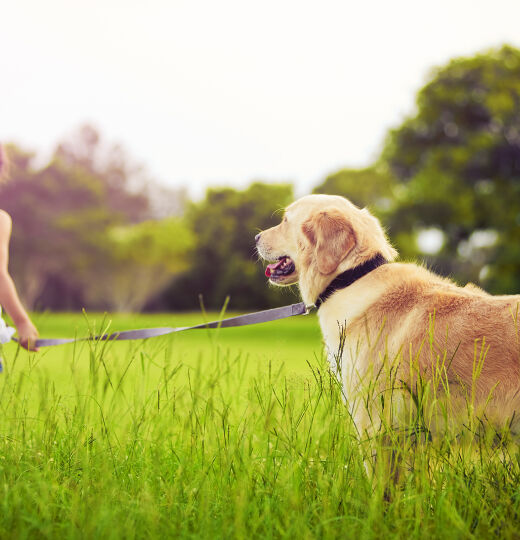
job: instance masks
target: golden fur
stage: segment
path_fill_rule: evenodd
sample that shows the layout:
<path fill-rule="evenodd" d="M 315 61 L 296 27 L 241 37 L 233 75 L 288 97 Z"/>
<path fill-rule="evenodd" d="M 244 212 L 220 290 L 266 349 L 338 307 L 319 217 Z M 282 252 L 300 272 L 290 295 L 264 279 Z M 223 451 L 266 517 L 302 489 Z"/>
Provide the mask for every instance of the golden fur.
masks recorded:
<path fill-rule="evenodd" d="M 282 223 L 260 234 L 257 241 L 258 252 L 265 259 L 274 260 L 286 255 L 294 262 L 295 270 L 292 274 L 272 277 L 273 282 L 280 285 L 299 284 L 302 299 L 312 305 L 335 276 L 368 260 L 380 253 L 391 263 L 379 267 L 347 287 L 337 291 L 319 308 L 318 315 L 331 366 L 338 374 L 345 397 L 360 430 L 365 430 L 372 421 L 370 407 L 363 406 L 361 390 L 369 388 L 384 368 L 408 389 L 415 388 L 418 379 L 433 383 L 432 393 L 450 394 L 450 417 L 455 418 L 470 409 L 501 425 L 509 421 L 516 428 L 516 415 L 520 417 L 520 296 L 492 296 L 472 284 L 462 288 L 418 265 L 392 262 L 397 256 L 378 221 L 365 209 L 360 209 L 340 196 L 309 195 L 289 205 Z M 381 382 L 380 389 L 388 382 Z"/>

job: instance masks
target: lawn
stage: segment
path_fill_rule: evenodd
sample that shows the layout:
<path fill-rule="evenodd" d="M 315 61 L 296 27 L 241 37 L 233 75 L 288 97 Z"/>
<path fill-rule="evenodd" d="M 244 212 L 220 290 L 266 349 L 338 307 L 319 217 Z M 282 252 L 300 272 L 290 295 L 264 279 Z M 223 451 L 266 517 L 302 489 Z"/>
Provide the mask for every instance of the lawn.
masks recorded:
<path fill-rule="evenodd" d="M 479 442 L 469 446 L 446 440 L 418 445 L 401 485 L 395 488 L 387 477 L 366 474 L 367 441 L 359 441 L 337 388 L 327 371 L 316 317 L 311 315 L 247 328 L 192 331 L 145 341 L 88 343 L 44 349 L 31 355 L 11 344 L 4 347 L 4 371 L 0 379 L 0 537 L 35 538 L 426 538 L 518 537 L 520 526 L 520 455 L 516 447 Z M 103 331 L 110 321 L 110 331 L 152 326 L 179 326 L 203 321 L 200 314 L 123 315 L 39 314 L 34 316 L 43 337 L 65 337 Z"/>

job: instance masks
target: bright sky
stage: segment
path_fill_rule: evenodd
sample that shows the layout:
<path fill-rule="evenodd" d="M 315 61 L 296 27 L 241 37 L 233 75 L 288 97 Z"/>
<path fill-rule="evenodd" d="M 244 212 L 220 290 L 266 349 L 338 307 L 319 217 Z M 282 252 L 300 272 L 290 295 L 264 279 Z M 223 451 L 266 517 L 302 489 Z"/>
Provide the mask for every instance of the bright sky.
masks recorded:
<path fill-rule="evenodd" d="M 432 67 L 443 64 L 452 56 L 465 55 L 505 43 L 520 46 L 520 4 L 519 0 L 354 1 L 251 0 L 88 0 L 7 0 L 0 11 L 0 140 L 11 141 L 47 154 L 59 140 L 85 122 L 93 123 L 109 141 L 119 142 L 160 181 L 175 186 L 187 185 L 192 195 L 199 196 L 207 185 L 245 185 L 254 179 L 294 181 L 300 194 L 307 192 L 331 172 L 346 166 L 366 166 L 379 153 L 386 130 L 412 111 L 416 91 L 424 84 Z"/>

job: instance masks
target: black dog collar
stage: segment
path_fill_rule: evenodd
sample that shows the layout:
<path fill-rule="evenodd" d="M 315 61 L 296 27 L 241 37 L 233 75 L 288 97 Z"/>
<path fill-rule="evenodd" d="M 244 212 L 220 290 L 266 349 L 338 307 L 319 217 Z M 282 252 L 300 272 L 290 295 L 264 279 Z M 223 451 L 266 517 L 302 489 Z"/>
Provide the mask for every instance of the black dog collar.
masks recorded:
<path fill-rule="evenodd" d="M 388 261 L 380 254 L 375 256 L 375 257 L 356 267 L 348 270 L 338 275 L 318 297 L 315 303 L 317 310 L 336 290 L 348 287 L 356 281 L 385 263 Z"/>

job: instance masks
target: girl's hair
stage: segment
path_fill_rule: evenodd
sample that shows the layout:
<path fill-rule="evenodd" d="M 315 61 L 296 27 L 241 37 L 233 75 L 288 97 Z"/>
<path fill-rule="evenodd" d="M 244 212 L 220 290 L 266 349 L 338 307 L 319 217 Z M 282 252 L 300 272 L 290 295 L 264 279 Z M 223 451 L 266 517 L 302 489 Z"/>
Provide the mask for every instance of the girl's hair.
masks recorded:
<path fill-rule="evenodd" d="M 4 148 L 0 143 L 0 180 L 4 179 L 7 177 L 8 169 L 8 161 L 7 156 L 5 152 Z"/>

